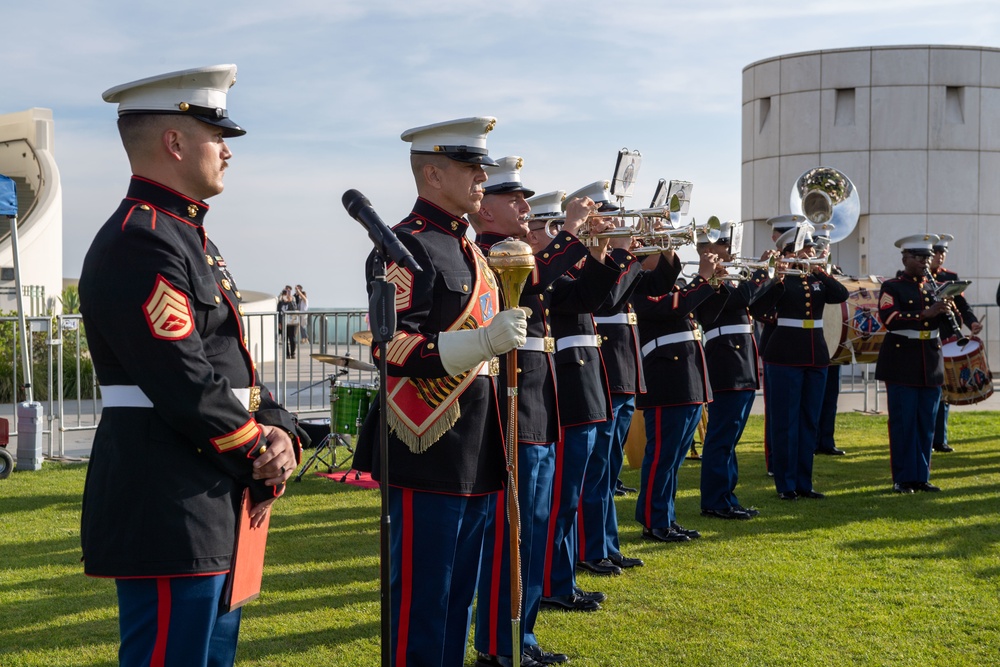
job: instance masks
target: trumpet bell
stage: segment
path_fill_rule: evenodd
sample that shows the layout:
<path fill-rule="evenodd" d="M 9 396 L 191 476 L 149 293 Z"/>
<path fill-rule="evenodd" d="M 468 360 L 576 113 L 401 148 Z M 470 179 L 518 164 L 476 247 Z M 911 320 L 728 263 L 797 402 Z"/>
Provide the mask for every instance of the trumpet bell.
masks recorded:
<path fill-rule="evenodd" d="M 811 169 L 802 174 L 795 182 L 790 193 L 790 213 L 803 215 L 818 228 L 828 230 L 831 243 L 839 242 L 851 234 L 857 224 L 860 214 L 860 200 L 857 189 L 848 177 L 834 168 L 819 166 Z"/>

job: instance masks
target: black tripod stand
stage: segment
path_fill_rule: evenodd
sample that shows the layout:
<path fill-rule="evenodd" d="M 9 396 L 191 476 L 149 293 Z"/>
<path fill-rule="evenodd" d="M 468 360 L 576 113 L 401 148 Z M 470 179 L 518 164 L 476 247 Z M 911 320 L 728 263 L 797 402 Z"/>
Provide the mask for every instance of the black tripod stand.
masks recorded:
<path fill-rule="evenodd" d="M 337 390 L 337 378 L 348 373 L 345 369 L 329 376 L 330 385 L 331 417 L 329 428 L 323 427 L 322 431 L 318 431 L 317 425 L 301 422 L 300 424 L 313 440 L 320 438 L 313 453 L 297 474 L 294 481 L 298 483 L 311 466 L 318 461 L 327 467 L 327 472 L 331 473 L 347 464 L 354 457 L 354 449 L 352 445 L 342 434 L 335 432 L 336 425 L 332 416 L 336 414 L 336 402 L 339 398 Z M 342 447 L 348 454 L 338 462 L 338 451 Z"/>

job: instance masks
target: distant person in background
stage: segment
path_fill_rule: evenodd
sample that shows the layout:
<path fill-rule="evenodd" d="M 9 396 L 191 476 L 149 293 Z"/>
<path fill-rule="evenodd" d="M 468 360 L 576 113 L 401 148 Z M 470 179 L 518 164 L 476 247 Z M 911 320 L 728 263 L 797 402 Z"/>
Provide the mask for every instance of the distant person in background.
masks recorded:
<path fill-rule="evenodd" d="M 287 359 L 295 359 L 297 340 L 298 316 L 291 314 L 298 311 L 298 307 L 291 286 L 286 286 L 278 298 L 279 326 L 284 335 L 285 341 L 285 354 Z"/>
<path fill-rule="evenodd" d="M 954 239 L 952 234 L 940 234 L 938 242 L 932 247 L 933 254 L 928 265 L 935 282 L 939 283 L 959 280 L 958 274 L 942 266 L 950 243 Z M 949 406 L 942 396 L 938 409 L 933 441 L 933 451 L 947 453 L 955 449 L 948 444 L 948 430 L 947 425 L 949 413 Z M 967 325 L 973 335 L 978 335 L 982 330 L 982 325 L 976 317 L 963 294 L 954 297 L 954 303 L 961 318 L 958 323 Z M 961 335 L 961 331 L 954 331 L 949 321 L 943 327 L 941 333 L 943 345 L 957 339 Z"/>
<path fill-rule="evenodd" d="M 306 293 L 301 285 L 295 285 L 295 298 L 297 305 L 297 310 L 301 313 L 306 313 L 309 308 L 309 304 Z M 309 322 L 308 315 L 303 314 L 299 316 L 299 323 L 301 331 L 301 344 L 309 344 L 308 329 Z"/>

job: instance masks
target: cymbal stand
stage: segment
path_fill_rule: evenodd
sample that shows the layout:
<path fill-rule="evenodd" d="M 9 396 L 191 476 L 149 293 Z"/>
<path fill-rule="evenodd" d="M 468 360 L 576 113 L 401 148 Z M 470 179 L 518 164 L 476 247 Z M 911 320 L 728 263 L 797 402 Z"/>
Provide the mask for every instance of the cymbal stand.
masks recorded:
<path fill-rule="evenodd" d="M 341 467 L 354 457 L 354 448 L 342 435 L 333 431 L 333 422 L 331 413 L 331 432 L 325 436 L 316 447 L 313 453 L 296 475 L 294 482 L 300 482 L 302 477 L 317 460 L 326 466 L 329 474 Z M 344 369 L 329 376 L 331 396 L 331 401 L 338 401 L 336 389 L 338 376 L 347 374 L 348 370 Z M 337 458 L 337 447 L 344 447 L 349 452 L 348 456 L 338 463 Z M 329 462 L 324 456 L 325 451 L 329 457 Z"/>

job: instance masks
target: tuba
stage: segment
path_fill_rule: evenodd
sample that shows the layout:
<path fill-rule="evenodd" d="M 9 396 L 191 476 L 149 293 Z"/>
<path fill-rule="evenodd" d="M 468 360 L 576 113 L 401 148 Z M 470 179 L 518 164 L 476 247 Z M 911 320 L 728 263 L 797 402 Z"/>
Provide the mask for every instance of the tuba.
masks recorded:
<path fill-rule="evenodd" d="M 849 178 L 835 168 L 819 166 L 804 172 L 795 182 L 790 193 L 790 212 L 804 216 L 819 229 L 828 230 L 830 243 L 839 242 L 851 234 L 860 218 L 860 199 L 856 188 Z"/>

